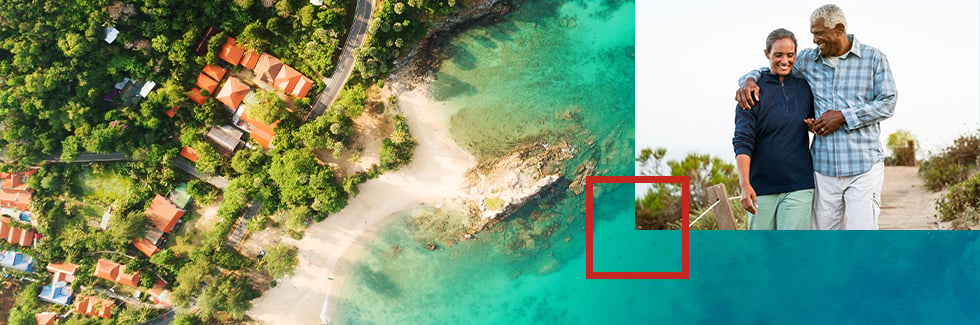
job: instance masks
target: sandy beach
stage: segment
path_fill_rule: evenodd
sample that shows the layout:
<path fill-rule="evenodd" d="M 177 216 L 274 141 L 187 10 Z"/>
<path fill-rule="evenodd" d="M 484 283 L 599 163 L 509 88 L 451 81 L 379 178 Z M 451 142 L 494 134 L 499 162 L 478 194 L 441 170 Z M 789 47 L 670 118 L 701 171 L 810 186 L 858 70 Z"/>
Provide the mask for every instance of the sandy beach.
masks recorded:
<path fill-rule="evenodd" d="M 460 147 L 451 139 L 448 128 L 448 120 L 439 104 L 428 99 L 423 90 L 403 91 L 398 96 L 398 105 L 418 143 L 412 163 L 397 171 L 386 173 L 377 178 L 360 185 L 360 193 L 349 201 L 345 209 L 308 228 L 302 240 L 294 242 L 298 249 L 299 263 L 294 275 L 283 279 L 276 287 L 265 291 L 261 297 L 253 301 L 254 306 L 247 314 L 256 320 L 268 324 L 322 324 L 321 318 L 332 314 L 335 306 L 330 303 L 338 301 L 337 295 L 342 287 L 348 271 L 363 248 L 372 231 L 394 213 L 410 208 L 423 202 L 438 202 L 458 195 L 462 185 L 464 173 L 476 163 L 474 157 Z M 293 241 L 285 237 L 283 243 Z"/>

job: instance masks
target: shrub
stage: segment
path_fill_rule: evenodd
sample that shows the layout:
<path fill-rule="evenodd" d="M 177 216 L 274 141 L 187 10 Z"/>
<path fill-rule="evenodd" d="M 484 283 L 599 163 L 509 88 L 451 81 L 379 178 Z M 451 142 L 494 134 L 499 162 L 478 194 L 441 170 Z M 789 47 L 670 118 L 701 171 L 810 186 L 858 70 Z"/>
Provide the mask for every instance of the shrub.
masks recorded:
<path fill-rule="evenodd" d="M 978 209 L 980 209 L 980 201 L 977 200 L 980 198 L 980 174 L 976 174 L 971 178 L 955 185 L 950 188 L 949 192 L 939 199 L 936 204 L 936 209 L 939 214 L 941 221 L 952 221 L 957 220 L 971 222 L 975 225 L 978 220 Z"/>
<path fill-rule="evenodd" d="M 920 167 L 919 173 L 928 188 L 935 191 L 940 190 L 950 185 L 964 181 L 971 176 L 980 150 L 980 134 L 974 134 L 972 135 L 964 135 L 954 141 L 954 144 L 946 148 L 939 154 L 923 162 Z"/>

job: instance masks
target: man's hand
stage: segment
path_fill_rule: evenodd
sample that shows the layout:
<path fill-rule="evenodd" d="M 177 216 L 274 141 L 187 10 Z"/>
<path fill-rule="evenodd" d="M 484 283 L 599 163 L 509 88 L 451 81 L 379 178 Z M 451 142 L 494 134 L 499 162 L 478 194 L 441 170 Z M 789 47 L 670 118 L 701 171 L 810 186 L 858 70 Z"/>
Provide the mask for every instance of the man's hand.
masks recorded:
<path fill-rule="evenodd" d="M 746 185 L 741 187 L 741 203 L 743 208 L 747 211 L 753 214 L 757 214 L 756 205 L 757 207 L 757 199 L 755 191 L 751 185 Z"/>
<path fill-rule="evenodd" d="M 837 130 L 845 121 L 842 113 L 837 110 L 829 110 L 823 114 L 817 119 L 808 124 L 810 128 L 816 135 L 825 136 Z"/>
<path fill-rule="evenodd" d="M 807 118 L 803 120 L 804 124 L 806 124 L 808 129 L 811 133 L 816 133 L 816 131 L 814 128 L 814 124 L 816 120 L 817 119 L 811 118 Z"/>
<path fill-rule="evenodd" d="M 750 78 L 746 78 L 741 87 L 736 91 L 736 101 L 738 102 L 742 109 L 749 109 L 759 101 L 759 88 L 754 79 Z"/>

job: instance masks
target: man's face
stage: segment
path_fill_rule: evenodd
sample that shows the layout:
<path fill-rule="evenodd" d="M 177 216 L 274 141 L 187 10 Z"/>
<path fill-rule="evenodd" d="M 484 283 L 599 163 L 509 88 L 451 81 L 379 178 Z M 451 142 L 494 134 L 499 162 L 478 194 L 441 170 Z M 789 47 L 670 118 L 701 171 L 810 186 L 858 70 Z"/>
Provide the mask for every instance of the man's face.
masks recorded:
<path fill-rule="evenodd" d="M 827 28 L 824 23 L 824 18 L 817 18 L 811 25 L 811 32 L 813 35 L 813 42 L 819 47 L 822 56 L 840 55 L 844 53 L 838 53 L 843 45 L 843 39 L 845 36 L 842 28 Z"/>

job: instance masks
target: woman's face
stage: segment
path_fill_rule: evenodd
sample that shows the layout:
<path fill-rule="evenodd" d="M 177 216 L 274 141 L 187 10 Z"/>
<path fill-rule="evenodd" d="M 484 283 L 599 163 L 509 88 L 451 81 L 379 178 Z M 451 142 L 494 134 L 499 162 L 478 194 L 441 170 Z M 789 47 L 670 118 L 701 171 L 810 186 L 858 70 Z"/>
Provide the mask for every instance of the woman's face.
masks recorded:
<path fill-rule="evenodd" d="M 792 40 L 788 38 L 784 38 L 775 41 L 772 45 L 770 50 L 765 53 L 770 62 L 770 68 L 773 73 L 780 76 L 785 76 L 790 74 L 795 60 L 795 55 L 796 53 L 794 44 Z"/>

